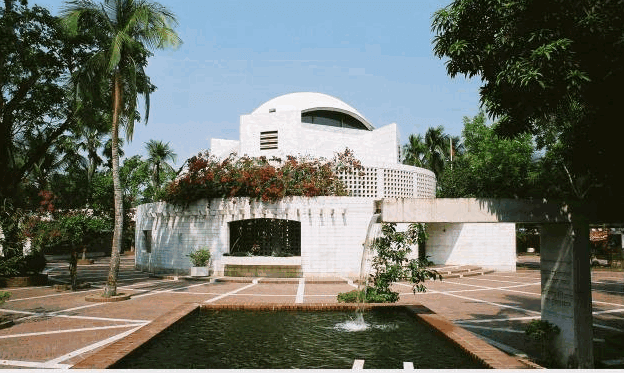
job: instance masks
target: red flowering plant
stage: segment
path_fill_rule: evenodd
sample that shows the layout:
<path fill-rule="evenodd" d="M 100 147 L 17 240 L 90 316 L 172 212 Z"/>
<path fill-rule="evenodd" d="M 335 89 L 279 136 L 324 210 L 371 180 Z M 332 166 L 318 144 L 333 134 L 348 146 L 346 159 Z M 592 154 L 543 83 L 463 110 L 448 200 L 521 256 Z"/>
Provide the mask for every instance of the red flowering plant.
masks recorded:
<path fill-rule="evenodd" d="M 268 159 L 265 157 L 253 158 L 246 156 L 238 158 L 233 154 L 221 161 L 207 152 L 201 153 L 187 160 L 187 168 L 178 178 L 167 186 L 164 199 L 172 203 L 185 205 L 203 198 L 248 197 L 273 202 L 287 196 L 347 196 L 348 192 L 338 175 L 345 172 L 361 172 L 362 165 L 353 155 L 352 151 L 347 148 L 344 152 L 336 154 L 332 160 L 287 156 L 285 161 L 279 158 Z"/>

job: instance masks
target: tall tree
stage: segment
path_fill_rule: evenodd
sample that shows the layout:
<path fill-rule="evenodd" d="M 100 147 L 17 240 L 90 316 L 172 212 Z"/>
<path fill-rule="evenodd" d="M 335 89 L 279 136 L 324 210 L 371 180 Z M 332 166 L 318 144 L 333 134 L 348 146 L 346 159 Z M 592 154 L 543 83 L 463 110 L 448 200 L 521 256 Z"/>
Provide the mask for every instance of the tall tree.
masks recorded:
<path fill-rule="evenodd" d="M 4 6 L 0 8 L 0 225 L 4 231 L 6 247 L 13 247 L 19 251 L 19 238 L 15 229 L 18 225 L 13 214 L 15 207 L 23 207 L 25 202 L 24 181 L 32 180 L 33 172 L 44 171 L 52 160 L 50 154 L 53 148 L 59 149 L 59 138 L 74 128 L 82 109 L 69 78 L 86 56 L 86 51 L 93 47 L 91 38 L 71 37 L 59 26 L 58 19 L 50 15 L 46 9 L 37 6 L 29 7 L 25 1 L 4 0 Z"/>
<path fill-rule="evenodd" d="M 624 92 L 621 88 L 624 81 L 624 2 L 616 0 L 565 0 L 500 2 L 484 0 L 458 0 L 435 13 L 432 26 L 435 33 L 434 52 L 439 57 L 448 59 L 446 65 L 449 75 L 480 76 L 484 83 L 480 91 L 482 104 L 490 115 L 498 119 L 497 133 L 507 136 L 528 132 L 538 136 L 538 144 L 545 145 L 549 142 L 540 140 L 553 134 L 568 147 L 564 160 L 569 176 L 569 186 L 575 190 L 576 199 L 620 197 L 616 186 L 617 173 L 612 171 L 612 161 L 619 158 L 620 137 L 610 135 L 617 132 Z"/>
<path fill-rule="evenodd" d="M 182 42 L 172 27 L 177 22 L 174 14 L 160 4 L 143 0 L 105 0 L 101 5 L 89 0 L 77 0 L 68 2 L 63 14 L 67 28 L 76 33 L 93 33 L 99 36 L 104 42 L 92 57 L 91 61 L 83 71 L 94 79 L 106 79 L 110 85 L 112 101 L 112 162 L 115 208 L 115 220 L 110 269 L 103 296 L 107 297 L 116 295 L 116 284 L 118 275 L 123 226 L 123 197 L 119 174 L 119 158 L 117 145 L 120 125 L 125 125 L 125 131 L 128 141 L 132 138 L 136 113 L 136 106 L 138 95 L 143 95 L 146 103 L 145 119 L 146 123 L 149 115 L 149 95 L 155 88 L 144 71 L 151 48 L 160 49 L 177 46 Z"/>
<path fill-rule="evenodd" d="M 624 9 L 624 0 L 559 0 L 539 1 L 527 0 L 505 1 L 477 0 L 458 0 L 436 12 L 433 19 L 434 51 L 438 57 L 448 58 L 446 66 L 449 75 L 480 76 L 484 84 L 480 89 L 481 101 L 490 116 L 498 117 L 497 133 L 509 136 L 529 132 L 542 139 L 552 135 L 563 147 L 561 168 L 565 167 L 572 193 L 566 201 L 570 207 L 574 242 L 572 253 L 574 277 L 584 279 L 573 283 L 574 294 L 590 294 L 574 306 L 574 330 L 585 338 L 575 338 L 576 364 L 580 368 L 593 366 L 591 312 L 591 289 L 589 263 L 589 223 L 591 207 L 597 207 L 617 217 L 621 212 L 622 198 L 618 180 L 619 174 L 613 171 L 613 161 L 620 158 L 621 141 L 620 130 L 621 104 L 624 100 Z"/>
<path fill-rule="evenodd" d="M 175 162 L 178 155 L 170 148 L 169 143 L 164 143 L 161 141 L 151 140 L 145 144 L 148 155 L 147 163 L 149 164 L 152 171 L 151 177 L 152 181 L 152 185 L 156 194 L 160 191 L 163 180 L 161 180 L 161 174 L 163 170 L 171 172 L 175 172 L 173 168 L 167 161 L 169 160 Z"/>

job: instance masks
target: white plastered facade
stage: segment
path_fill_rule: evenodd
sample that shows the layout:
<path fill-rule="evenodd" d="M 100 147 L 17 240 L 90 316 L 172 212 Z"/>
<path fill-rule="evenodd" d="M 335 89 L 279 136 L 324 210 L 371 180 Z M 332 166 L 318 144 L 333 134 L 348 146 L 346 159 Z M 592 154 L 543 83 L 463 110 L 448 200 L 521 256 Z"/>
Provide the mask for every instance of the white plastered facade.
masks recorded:
<path fill-rule="evenodd" d="M 143 205 L 137 209 L 136 254 L 137 267 L 152 272 L 188 273 L 191 265 L 187 255 L 199 247 L 208 247 L 213 255 L 213 269 L 215 274 L 222 275 L 226 264 L 300 265 L 304 277 L 340 276 L 353 278 L 358 276 L 364 241 L 368 224 L 375 210 L 375 201 L 384 198 L 435 198 L 436 179 L 432 171 L 401 164 L 399 132 L 395 123 L 375 129 L 360 112 L 337 98 L 322 93 L 303 92 L 288 94 L 269 100 L 249 114 L 240 115 L 240 140 L 210 139 L 211 154 L 223 158 L 233 153 L 255 157 L 263 156 L 284 158 L 288 155 L 330 158 L 349 147 L 362 163 L 363 171 L 360 175 L 350 174 L 339 175 L 349 191 L 350 197 L 290 197 L 274 204 L 245 199 L 223 199 L 197 202 L 184 210 L 164 203 Z M 512 224 L 455 224 L 443 227 L 433 224 L 426 252 L 436 264 L 456 265 L 475 264 L 488 268 L 507 271 L 515 271 L 515 231 Z M 301 257 L 229 257 L 229 223 L 233 221 L 267 217 L 301 222 Z M 358 127 L 315 124 L 302 120 L 306 113 L 329 113 L 346 117 Z M 271 135 L 271 146 L 263 146 L 263 135 Z M 150 253 L 145 248 L 145 234 L 150 236 Z"/>

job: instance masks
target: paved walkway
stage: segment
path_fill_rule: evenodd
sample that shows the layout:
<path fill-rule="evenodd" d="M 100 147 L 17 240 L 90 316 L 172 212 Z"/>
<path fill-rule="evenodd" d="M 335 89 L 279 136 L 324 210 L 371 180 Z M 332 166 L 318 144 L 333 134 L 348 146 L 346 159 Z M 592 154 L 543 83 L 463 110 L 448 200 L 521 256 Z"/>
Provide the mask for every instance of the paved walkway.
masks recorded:
<path fill-rule="evenodd" d="M 12 292 L 12 297 L 0 307 L 0 319 L 11 319 L 15 322 L 13 326 L 0 330 L 0 368 L 67 368 L 108 344 L 129 334 L 184 302 L 223 304 L 258 303 L 336 303 L 336 294 L 354 289 L 355 285 L 346 281 L 320 282 L 292 281 L 285 283 L 271 281 L 223 282 L 152 278 L 146 274 L 135 270 L 133 258 L 123 256 L 120 275 L 119 292 L 131 294 L 131 300 L 112 303 L 93 303 L 85 301 L 86 295 L 100 291 L 105 281 L 108 267 L 108 258 L 99 260 L 93 265 L 79 267 L 79 280 L 92 282 L 94 288 L 75 292 L 54 290 L 52 286 L 4 289 Z M 536 265 L 537 256 L 531 259 L 521 258 L 522 266 L 516 273 L 497 272 L 480 276 L 448 279 L 427 283 L 428 292 L 413 294 L 408 284 L 400 283 L 394 285 L 401 294 L 400 304 L 420 303 L 510 354 L 536 356 L 540 353 L 523 333 L 530 320 L 540 318 L 540 275 Z M 609 348 L 611 341 L 624 338 L 624 272 L 594 271 L 592 275 L 594 310 L 594 343 L 597 357 L 608 364 L 621 364 L 624 353 L 620 348 Z M 46 270 L 52 279 L 60 283 L 68 281 L 67 264 L 63 262 L 51 262 Z"/>

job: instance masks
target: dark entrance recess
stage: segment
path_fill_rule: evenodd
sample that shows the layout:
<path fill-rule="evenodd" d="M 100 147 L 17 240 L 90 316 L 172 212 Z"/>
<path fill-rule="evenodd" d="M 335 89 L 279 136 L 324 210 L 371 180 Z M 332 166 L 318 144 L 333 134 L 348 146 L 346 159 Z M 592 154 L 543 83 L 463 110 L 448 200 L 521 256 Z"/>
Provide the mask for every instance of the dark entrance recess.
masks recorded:
<path fill-rule="evenodd" d="M 257 219 L 249 219 L 229 222 L 230 238 L 230 255 L 235 256 L 277 256 L 284 257 L 301 255 L 301 223 L 297 221 L 281 219 L 265 218 L 259 218 Z"/>

